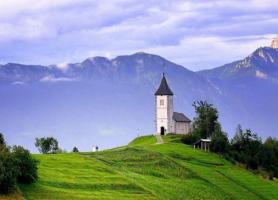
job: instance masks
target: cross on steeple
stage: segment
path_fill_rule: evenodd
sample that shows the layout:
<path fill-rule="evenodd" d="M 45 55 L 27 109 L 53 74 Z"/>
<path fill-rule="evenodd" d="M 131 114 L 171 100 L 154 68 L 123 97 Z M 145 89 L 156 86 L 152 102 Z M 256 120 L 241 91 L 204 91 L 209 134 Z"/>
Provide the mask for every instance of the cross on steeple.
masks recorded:
<path fill-rule="evenodd" d="M 163 63 L 163 76 L 165 76 L 166 69 L 166 65 L 164 61 Z"/>

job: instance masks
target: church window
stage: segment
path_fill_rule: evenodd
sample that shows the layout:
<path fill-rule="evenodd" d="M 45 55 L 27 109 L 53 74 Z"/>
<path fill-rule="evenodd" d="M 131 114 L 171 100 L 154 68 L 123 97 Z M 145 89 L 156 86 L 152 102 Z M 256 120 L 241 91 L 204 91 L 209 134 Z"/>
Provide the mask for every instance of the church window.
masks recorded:
<path fill-rule="evenodd" d="M 164 100 L 160 100 L 160 106 L 164 106 Z"/>

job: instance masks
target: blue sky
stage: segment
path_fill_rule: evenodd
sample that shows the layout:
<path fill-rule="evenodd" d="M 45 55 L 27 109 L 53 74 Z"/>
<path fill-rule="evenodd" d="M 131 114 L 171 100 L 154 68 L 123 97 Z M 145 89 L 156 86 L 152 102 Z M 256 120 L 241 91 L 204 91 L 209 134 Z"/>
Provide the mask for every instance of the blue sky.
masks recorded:
<path fill-rule="evenodd" d="M 258 47 L 269 45 L 272 38 L 278 34 L 278 11 L 277 0 L 205 0 L 192 0 L 188 1 L 182 0 L 143 0 L 137 1 L 125 0 L 6 0 L 0 2 L 0 63 L 15 62 L 30 64 L 61 64 L 71 62 L 79 62 L 88 57 L 99 56 L 113 57 L 124 54 L 131 54 L 140 51 L 157 54 L 193 70 L 216 67 L 229 62 L 245 57 Z"/>

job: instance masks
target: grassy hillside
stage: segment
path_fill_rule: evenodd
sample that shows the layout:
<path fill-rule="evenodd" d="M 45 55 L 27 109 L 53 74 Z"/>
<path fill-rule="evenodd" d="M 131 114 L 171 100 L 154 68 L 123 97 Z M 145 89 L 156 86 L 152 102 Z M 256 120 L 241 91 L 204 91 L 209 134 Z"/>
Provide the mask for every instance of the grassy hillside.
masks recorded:
<path fill-rule="evenodd" d="M 165 143 L 160 145 L 155 145 L 155 138 L 152 136 L 141 137 L 136 139 L 127 146 L 95 153 L 66 154 L 48 155 L 34 155 L 40 161 L 39 172 L 40 180 L 31 186 L 19 185 L 22 194 L 25 199 L 35 200 L 40 199 L 46 200 L 59 199 L 114 199 L 176 199 L 197 199 L 195 200 L 208 199 L 218 200 L 227 199 L 250 199 L 254 200 L 258 199 L 278 199 L 278 182 L 266 180 L 228 162 L 217 155 L 193 149 L 189 146 L 180 143 L 180 136 L 164 136 Z"/>

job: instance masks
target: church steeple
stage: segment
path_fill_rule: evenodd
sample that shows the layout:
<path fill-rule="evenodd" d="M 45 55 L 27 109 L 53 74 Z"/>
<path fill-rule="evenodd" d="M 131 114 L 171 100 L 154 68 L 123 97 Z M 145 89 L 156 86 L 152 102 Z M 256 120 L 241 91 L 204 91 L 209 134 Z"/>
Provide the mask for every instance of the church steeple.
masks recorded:
<path fill-rule="evenodd" d="M 165 73 L 163 73 L 163 77 L 162 77 L 160 85 L 158 89 L 155 93 L 156 96 L 161 95 L 166 95 L 173 96 L 173 93 L 168 85 L 165 75 Z"/>

